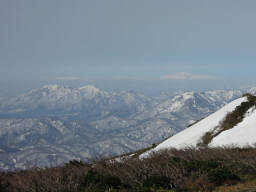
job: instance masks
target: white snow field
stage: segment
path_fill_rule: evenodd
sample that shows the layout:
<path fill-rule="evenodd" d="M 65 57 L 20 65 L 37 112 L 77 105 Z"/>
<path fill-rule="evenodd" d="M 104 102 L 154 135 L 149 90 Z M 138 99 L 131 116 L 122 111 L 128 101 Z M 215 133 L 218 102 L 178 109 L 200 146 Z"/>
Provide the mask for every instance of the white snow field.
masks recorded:
<path fill-rule="evenodd" d="M 224 119 L 228 113 L 232 111 L 243 102 L 247 102 L 247 97 L 244 97 L 237 99 L 221 108 L 221 109 L 202 120 L 197 123 L 173 136 L 161 143 L 153 149 L 142 154 L 140 157 L 141 158 L 147 157 L 151 152 L 158 151 L 164 149 L 171 148 L 175 148 L 180 149 L 188 147 L 196 147 L 202 137 L 206 132 L 214 130 L 219 127 L 220 124 Z M 215 147 L 224 145 L 237 143 L 241 144 L 245 144 L 256 142 L 256 114 L 255 110 L 252 114 L 245 118 L 243 122 L 239 124 L 234 128 L 230 130 L 223 132 L 214 139 L 212 145 L 209 145 Z M 243 129 L 244 126 L 251 126 L 247 129 Z M 255 129 L 253 131 L 253 125 L 255 125 Z"/>

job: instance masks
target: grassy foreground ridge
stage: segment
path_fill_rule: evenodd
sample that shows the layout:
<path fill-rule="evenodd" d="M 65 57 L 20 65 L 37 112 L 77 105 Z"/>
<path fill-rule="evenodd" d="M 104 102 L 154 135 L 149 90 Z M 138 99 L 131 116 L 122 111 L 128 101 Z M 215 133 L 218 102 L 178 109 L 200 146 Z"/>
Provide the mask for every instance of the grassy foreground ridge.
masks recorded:
<path fill-rule="evenodd" d="M 129 158 L 119 161 L 108 159 L 102 159 L 89 163 L 85 163 L 77 161 L 71 161 L 66 165 L 54 168 L 41 169 L 35 168 L 30 170 L 4 173 L 0 173 L 0 192 L 69 192 L 101 192 L 110 191 L 114 192 L 119 191 L 128 192 L 151 192 L 155 191 L 162 192 L 223 191 L 237 191 L 234 189 L 239 189 L 249 187 L 256 187 L 256 149 L 247 147 L 243 149 L 237 148 L 203 148 L 199 149 L 189 148 L 181 150 L 171 149 L 158 152 L 153 154 L 148 159 Z"/>

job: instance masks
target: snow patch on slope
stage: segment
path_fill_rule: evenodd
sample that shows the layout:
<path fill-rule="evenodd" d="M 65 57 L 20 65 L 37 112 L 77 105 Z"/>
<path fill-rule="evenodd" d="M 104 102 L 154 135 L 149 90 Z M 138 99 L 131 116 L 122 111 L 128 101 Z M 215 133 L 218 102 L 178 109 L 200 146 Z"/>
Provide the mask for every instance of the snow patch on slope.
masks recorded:
<path fill-rule="evenodd" d="M 255 107 L 252 107 L 252 108 L 248 110 L 247 114 L 245 114 L 243 121 L 231 129 L 224 131 L 219 135 L 213 139 L 209 146 L 211 147 L 226 146 L 236 146 L 240 147 L 249 146 L 254 146 L 256 142 L 255 138 L 256 126 L 256 112 Z"/>
<path fill-rule="evenodd" d="M 247 97 L 242 97 L 228 104 L 216 112 L 204 119 L 200 121 L 194 125 L 175 135 L 158 145 L 156 148 L 141 155 L 142 158 L 147 156 L 150 152 L 168 148 L 175 148 L 179 149 L 184 148 L 190 146 L 196 147 L 197 144 L 205 133 L 213 130 L 219 126 L 221 121 L 225 118 L 228 113 L 231 112 L 238 106 L 243 102 L 247 101 Z"/>

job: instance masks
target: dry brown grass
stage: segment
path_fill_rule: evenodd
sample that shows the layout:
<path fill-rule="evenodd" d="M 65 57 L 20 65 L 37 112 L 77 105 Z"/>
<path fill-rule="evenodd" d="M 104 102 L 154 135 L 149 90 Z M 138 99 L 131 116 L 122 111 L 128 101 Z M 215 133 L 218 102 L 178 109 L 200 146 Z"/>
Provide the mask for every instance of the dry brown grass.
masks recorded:
<path fill-rule="evenodd" d="M 43 192 L 47 191 L 56 192 L 78 192 L 82 183 L 89 183 L 85 179 L 89 170 L 93 171 L 96 175 L 96 177 L 105 179 L 112 178 L 117 178 L 122 183 L 116 191 L 143 191 L 145 182 L 149 178 L 156 178 L 158 177 L 169 178 L 170 182 L 165 185 L 174 187 L 173 191 L 180 191 L 177 189 L 183 189 L 183 191 L 202 191 L 231 190 L 240 187 L 246 187 L 253 186 L 256 182 L 247 182 L 256 177 L 256 149 L 250 148 L 245 149 L 233 148 L 217 148 L 213 149 L 207 148 L 198 149 L 188 148 L 183 150 L 171 149 L 152 154 L 149 158 L 144 159 L 132 158 L 127 158 L 122 161 L 118 161 L 106 159 L 101 159 L 89 164 L 73 163 L 60 167 L 44 169 L 34 169 L 9 173 L 0 173 L 0 192 L 2 187 L 7 192 Z M 98 180 L 94 178 L 90 178 L 93 182 L 88 185 L 84 185 L 82 191 L 90 191 L 99 185 Z M 223 172 L 217 172 L 217 176 L 224 174 L 223 181 L 208 176 L 219 170 Z"/>
<path fill-rule="evenodd" d="M 9 192 L 19 192 L 23 191 L 36 192 L 43 192 L 47 191 L 56 192 L 62 191 L 64 189 L 77 190 L 78 183 L 81 176 L 88 170 L 88 166 L 75 166 L 69 165 L 67 166 L 52 168 L 45 169 L 33 168 L 29 170 L 15 172 L 5 173 L 0 173 L 0 184 L 5 187 L 6 187 L 4 191 Z"/>
<path fill-rule="evenodd" d="M 239 192 L 246 191 L 252 189 L 254 189 L 256 192 L 256 180 L 251 180 L 253 181 L 249 181 L 242 183 L 240 183 L 236 185 L 228 186 L 223 186 L 219 187 L 215 190 L 213 191 L 216 192 Z"/>

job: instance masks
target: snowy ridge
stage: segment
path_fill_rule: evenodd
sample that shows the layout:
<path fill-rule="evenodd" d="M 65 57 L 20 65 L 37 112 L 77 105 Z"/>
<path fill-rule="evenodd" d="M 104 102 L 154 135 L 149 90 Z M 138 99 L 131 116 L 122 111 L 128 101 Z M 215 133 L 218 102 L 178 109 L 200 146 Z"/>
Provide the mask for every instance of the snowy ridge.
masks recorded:
<path fill-rule="evenodd" d="M 211 107 L 211 111 L 215 111 L 232 100 L 238 98 L 242 95 L 242 91 L 229 91 L 217 90 L 217 91 L 195 92 L 186 92 L 181 94 L 175 95 L 173 98 L 169 99 L 165 100 L 167 101 L 161 103 L 156 107 L 157 113 L 172 112 L 179 112 L 185 109 L 194 108 L 196 107 L 197 112 L 198 111 L 204 111 L 209 108 L 210 105 Z"/>
<path fill-rule="evenodd" d="M 100 93 L 100 90 L 97 88 L 91 85 L 86 85 L 88 86 L 80 87 L 78 90 L 82 92 L 83 92 L 85 97 L 89 99 L 91 99 L 95 97 L 96 95 Z"/>
<path fill-rule="evenodd" d="M 221 133 L 221 134 L 214 138 L 212 142 L 210 143 L 210 147 L 227 146 L 231 146 L 233 145 L 241 147 L 246 146 L 255 146 L 256 142 L 256 138 L 255 134 L 256 130 L 256 112 L 255 107 L 253 107 L 249 109 L 242 122 L 238 124 L 234 127 Z"/>
<path fill-rule="evenodd" d="M 175 148 L 179 149 L 191 146 L 195 148 L 200 141 L 203 135 L 207 132 L 212 131 L 219 126 L 221 121 L 225 118 L 228 113 L 232 111 L 243 102 L 247 101 L 246 96 L 241 98 L 237 99 L 230 103 L 211 115 L 195 124 L 194 125 L 175 135 L 163 142 L 153 149 L 141 155 L 141 157 L 146 157 L 149 153 L 163 149 L 170 148 Z M 213 140 L 212 146 L 220 146 L 224 144 L 231 144 L 230 140 L 237 144 L 237 141 L 242 141 L 240 143 L 244 143 L 244 140 L 240 138 L 239 131 L 243 131 L 241 127 L 243 127 L 248 124 L 251 125 L 256 122 L 256 112 L 254 111 L 250 116 L 245 118 L 243 122 L 239 124 L 234 128 L 223 132 L 219 135 Z M 236 132 L 237 140 L 233 140 L 233 138 L 229 140 L 224 136 L 227 135 L 231 138 L 233 132 Z M 256 142 L 256 138 L 253 133 L 252 127 L 250 130 L 251 138 L 252 138 L 251 142 Z M 244 132 L 244 138 L 248 134 Z M 254 131 L 255 133 L 255 128 Z"/>

